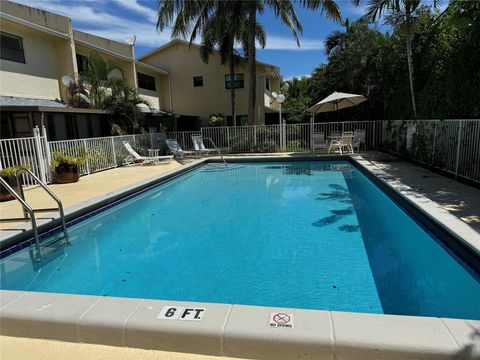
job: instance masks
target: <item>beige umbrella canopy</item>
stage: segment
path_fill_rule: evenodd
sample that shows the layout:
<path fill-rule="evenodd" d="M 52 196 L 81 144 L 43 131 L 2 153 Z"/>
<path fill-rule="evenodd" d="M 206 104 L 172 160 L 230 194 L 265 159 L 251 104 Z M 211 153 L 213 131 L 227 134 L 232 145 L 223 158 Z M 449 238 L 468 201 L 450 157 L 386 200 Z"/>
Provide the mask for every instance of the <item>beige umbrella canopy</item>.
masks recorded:
<path fill-rule="evenodd" d="M 333 93 L 308 109 L 307 111 L 314 113 L 326 112 L 335 111 L 346 108 L 350 107 L 355 106 L 367 100 L 367 98 L 362 95 L 345 93 L 337 92 L 333 92 Z"/>

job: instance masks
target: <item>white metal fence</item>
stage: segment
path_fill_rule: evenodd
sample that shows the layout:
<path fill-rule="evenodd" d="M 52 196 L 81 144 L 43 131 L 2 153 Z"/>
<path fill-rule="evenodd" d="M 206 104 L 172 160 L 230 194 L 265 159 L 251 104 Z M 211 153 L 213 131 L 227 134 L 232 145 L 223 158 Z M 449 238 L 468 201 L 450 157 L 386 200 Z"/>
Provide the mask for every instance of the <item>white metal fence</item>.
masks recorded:
<path fill-rule="evenodd" d="M 175 138 L 183 149 L 188 150 L 193 148 L 192 135 L 199 135 L 211 139 L 223 153 L 271 152 L 284 151 L 310 151 L 312 133 L 323 133 L 326 138 L 337 132 L 365 130 L 365 150 L 381 148 L 480 183 L 480 120 L 448 120 L 400 121 L 365 121 L 306 124 L 270 125 L 202 128 L 198 131 L 158 133 L 82 139 L 47 142 L 45 129 L 35 129 L 33 137 L 27 138 L 0 140 L 0 168 L 22 165 L 26 165 L 46 183 L 52 180 L 50 165 L 52 153 L 57 152 L 74 157 L 87 156 L 87 162 L 79 168 L 82 175 L 88 174 L 122 165 L 128 153 L 123 145 L 123 141 L 128 141 L 139 153 L 147 155 L 147 149 L 160 149 L 161 154 L 168 151 L 164 139 Z M 24 186 L 34 185 L 25 177 Z M 207 148 L 212 145 L 205 141 Z"/>
<path fill-rule="evenodd" d="M 384 122 L 382 147 L 386 150 L 424 164 L 473 181 L 480 182 L 480 120 L 389 120 Z"/>

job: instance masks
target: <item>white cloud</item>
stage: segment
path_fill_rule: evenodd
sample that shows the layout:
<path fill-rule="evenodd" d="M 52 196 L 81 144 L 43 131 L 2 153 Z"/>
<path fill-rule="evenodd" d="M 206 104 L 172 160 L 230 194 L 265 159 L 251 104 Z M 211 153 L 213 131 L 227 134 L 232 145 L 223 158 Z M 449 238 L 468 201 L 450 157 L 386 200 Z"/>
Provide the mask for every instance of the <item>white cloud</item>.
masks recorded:
<path fill-rule="evenodd" d="M 156 24 L 157 20 L 157 13 L 154 9 L 147 6 L 143 5 L 136 0 L 114 0 L 114 2 L 124 9 L 131 10 L 135 12 L 140 15 L 145 16 L 146 19 L 152 23 Z"/>
<path fill-rule="evenodd" d="M 17 0 L 17 2 L 25 5 L 42 9 L 47 11 L 65 16 L 70 17 L 74 23 L 74 28 L 86 32 L 99 36 L 118 41 L 124 43 L 126 38 L 136 35 L 138 45 L 149 47 L 157 47 L 165 43 L 170 40 L 170 34 L 169 29 L 161 33 L 157 32 L 155 24 L 152 17 L 146 21 L 136 21 L 108 13 L 104 10 L 98 7 L 99 2 L 92 1 L 62 2 L 54 0 L 37 1 L 33 0 Z M 143 12 L 145 16 L 147 7 L 139 4 L 134 1 L 122 0 L 115 0 L 118 5 L 124 7 L 136 7 L 136 12 Z M 151 13 L 155 14 L 154 10 L 150 9 Z"/>
<path fill-rule="evenodd" d="M 310 78 L 311 76 L 311 74 L 305 74 L 303 75 L 289 75 L 284 78 L 284 81 L 289 81 L 294 79 L 292 78 L 299 78 L 297 79 L 306 78 Z"/>
<path fill-rule="evenodd" d="M 99 36 L 122 42 L 133 35 L 137 36 L 137 44 L 146 47 L 157 47 L 170 41 L 170 28 L 165 29 L 161 34 L 156 29 L 156 10 L 136 0 L 122 0 L 96 1 L 84 0 L 70 1 L 48 0 L 15 0 L 19 3 L 65 16 L 70 17 L 74 24 L 74 28 Z M 265 50 L 288 50 L 292 51 L 313 50 L 322 50 L 324 46 L 322 40 L 308 39 L 300 39 L 300 49 L 297 45 L 295 39 L 291 36 L 268 35 Z M 139 20 L 124 17 L 121 13 L 113 14 L 110 9 L 112 4 L 136 15 Z"/>

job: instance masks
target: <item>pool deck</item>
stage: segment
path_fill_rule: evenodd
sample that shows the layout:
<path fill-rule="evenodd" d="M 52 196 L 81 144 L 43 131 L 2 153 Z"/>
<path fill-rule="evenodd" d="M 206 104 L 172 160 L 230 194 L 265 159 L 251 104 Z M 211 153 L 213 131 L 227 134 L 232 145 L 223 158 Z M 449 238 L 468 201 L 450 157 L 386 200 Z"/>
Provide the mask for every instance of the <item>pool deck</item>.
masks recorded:
<path fill-rule="evenodd" d="M 131 348 L 81 343 L 71 343 L 49 340 L 0 336 L 0 358 L 4 360 L 48 360 L 57 359 L 80 360 L 129 360 L 133 359 L 152 360 L 217 360 L 228 359 L 223 357 L 194 354 L 190 354 Z M 232 360 L 235 358 L 227 358 Z"/>

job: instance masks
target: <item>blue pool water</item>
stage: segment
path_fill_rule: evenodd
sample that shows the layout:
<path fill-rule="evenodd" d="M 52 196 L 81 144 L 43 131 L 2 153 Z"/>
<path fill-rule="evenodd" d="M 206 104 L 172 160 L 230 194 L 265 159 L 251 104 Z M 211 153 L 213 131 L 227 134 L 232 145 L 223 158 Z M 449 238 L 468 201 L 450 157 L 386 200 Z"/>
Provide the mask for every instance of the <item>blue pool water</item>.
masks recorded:
<path fill-rule="evenodd" d="M 40 269 L 30 261 L 28 248 L 1 260 L 1 289 L 8 289 L 94 295 L 227 303 L 377 313 L 435 316 L 480 319 L 480 284 L 477 275 L 444 247 L 349 162 L 314 162 L 238 164 L 227 170 L 208 165 L 161 185 L 70 227 L 71 246 L 59 249 Z"/>

